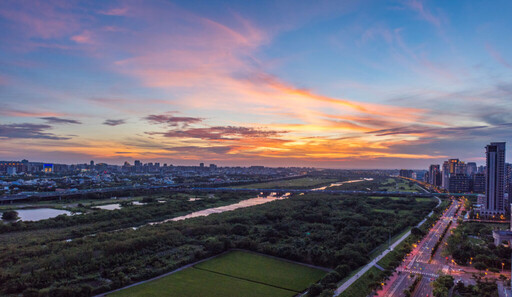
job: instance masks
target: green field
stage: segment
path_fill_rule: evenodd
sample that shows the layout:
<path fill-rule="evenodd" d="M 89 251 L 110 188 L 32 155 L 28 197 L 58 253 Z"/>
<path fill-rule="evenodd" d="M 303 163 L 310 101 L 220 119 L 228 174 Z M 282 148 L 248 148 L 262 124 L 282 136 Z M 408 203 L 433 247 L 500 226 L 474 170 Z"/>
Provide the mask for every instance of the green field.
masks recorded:
<path fill-rule="evenodd" d="M 233 251 L 162 278 L 146 283 L 109 294 L 108 296 L 149 296 L 179 297 L 206 296 L 218 297 L 243 296 L 294 296 L 325 275 L 325 271 L 253 253 L 238 251 Z"/>
<path fill-rule="evenodd" d="M 298 178 L 286 180 L 283 180 L 268 182 L 251 184 L 247 185 L 237 186 L 233 188 L 259 188 L 263 189 L 266 188 L 270 189 L 283 188 L 308 188 L 316 186 L 320 186 L 327 185 L 339 181 L 338 179 L 328 178 L 318 178 L 305 177 L 301 178 Z"/>
<path fill-rule="evenodd" d="M 391 191 L 412 192 L 422 192 L 421 188 L 415 183 L 410 181 L 399 178 L 388 178 L 386 182 L 381 184 L 379 190 Z"/>
<path fill-rule="evenodd" d="M 396 197 L 378 196 L 371 196 L 370 199 L 378 200 L 386 198 L 388 198 L 395 201 L 408 199 L 412 199 L 409 197 Z M 414 198 L 416 202 L 427 202 L 435 198 L 429 198 L 417 197 L 415 198 Z"/>

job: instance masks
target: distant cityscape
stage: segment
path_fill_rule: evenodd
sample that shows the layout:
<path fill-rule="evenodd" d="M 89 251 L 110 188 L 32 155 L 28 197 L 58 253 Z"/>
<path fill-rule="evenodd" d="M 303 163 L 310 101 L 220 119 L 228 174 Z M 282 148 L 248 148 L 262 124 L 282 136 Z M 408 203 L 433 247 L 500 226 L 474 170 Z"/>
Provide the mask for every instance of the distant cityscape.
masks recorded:
<path fill-rule="evenodd" d="M 31 162 L 27 160 L 20 161 L 0 161 L 0 186 L 0 194 L 14 194 L 26 191 L 54 191 L 74 189 L 103 188 L 123 186 L 138 186 L 143 185 L 147 186 L 185 184 L 201 184 L 212 185 L 250 182 L 254 181 L 278 179 L 302 175 L 310 172 L 312 168 L 300 168 L 296 167 L 286 168 L 275 168 L 260 166 L 238 167 L 219 167 L 213 163 L 206 166 L 203 162 L 196 166 L 178 166 L 156 163 L 146 163 L 136 160 L 133 165 L 127 162 L 122 166 L 97 163 L 91 160 L 90 163 L 69 165 L 38 162 Z"/>
<path fill-rule="evenodd" d="M 478 195 L 478 202 L 475 206 L 475 210 L 478 215 L 488 217 L 501 216 L 510 211 L 510 202 L 509 197 L 512 190 L 512 164 L 505 162 L 506 142 L 493 142 L 485 147 L 486 165 L 479 166 L 474 162 L 470 162 L 466 163 L 458 159 L 449 159 L 441 164 L 434 164 L 430 165 L 428 170 L 423 172 L 422 177 L 414 170 L 401 169 L 399 175 L 403 177 L 421 180 L 430 185 L 436 187 L 443 189 L 451 193 L 478 193 L 483 195 Z"/>

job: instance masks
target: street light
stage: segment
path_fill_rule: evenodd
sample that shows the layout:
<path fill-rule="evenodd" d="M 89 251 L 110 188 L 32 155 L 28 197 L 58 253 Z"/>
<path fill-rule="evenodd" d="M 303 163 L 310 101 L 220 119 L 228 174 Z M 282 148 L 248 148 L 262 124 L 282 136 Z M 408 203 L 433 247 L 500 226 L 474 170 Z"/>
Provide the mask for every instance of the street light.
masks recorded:
<path fill-rule="evenodd" d="M 502 261 L 501 265 L 502 263 L 502 274 L 504 271 L 504 263 Z"/>

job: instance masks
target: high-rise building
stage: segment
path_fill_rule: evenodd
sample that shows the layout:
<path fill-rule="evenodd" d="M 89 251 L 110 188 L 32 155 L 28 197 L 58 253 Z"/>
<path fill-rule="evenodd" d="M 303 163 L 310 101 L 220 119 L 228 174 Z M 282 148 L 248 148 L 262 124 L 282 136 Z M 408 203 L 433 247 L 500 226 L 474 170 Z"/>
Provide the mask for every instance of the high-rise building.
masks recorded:
<path fill-rule="evenodd" d="M 92 159 L 90 162 L 90 166 L 93 167 L 94 167 L 94 162 Z"/>
<path fill-rule="evenodd" d="M 428 171 L 426 172 L 425 172 L 424 176 L 423 181 L 427 183 L 430 183 L 430 176 L 429 178 L 430 172 Z"/>
<path fill-rule="evenodd" d="M 450 172 L 450 168 L 449 161 L 444 161 L 442 167 L 442 188 L 446 189 L 448 188 Z"/>
<path fill-rule="evenodd" d="M 453 168 L 454 174 L 462 174 L 466 175 L 467 173 L 467 165 L 465 162 L 457 160 L 459 162 L 453 163 Z"/>
<path fill-rule="evenodd" d="M 484 193 L 485 191 L 485 181 L 486 183 L 485 174 L 483 173 L 477 173 L 473 175 L 472 180 L 472 191 L 475 193 Z"/>
<path fill-rule="evenodd" d="M 442 182 L 442 177 L 440 169 L 440 165 L 436 164 L 432 164 L 429 168 L 429 183 L 435 186 L 441 186 Z"/>
<path fill-rule="evenodd" d="M 449 184 L 448 191 L 452 193 L 464 193 L 469 192 L 469 179 L 467 175 L 465 174 L 451 174 L 449 178 Z"/>
<path fill-rule="evenodd" d="M 505 192 L 509 194 L 509 198 L 511 196 L 512 186 L 512 164 L 508 163 L 506 163 L 505 166 Z"/>
<path fill-rule="evenodd" d="M 450 188 L 449 187 L 449 179 L 451 175 L 456 174 L 466 174 L 466 164 L 458 159 L 448 159 L 450 160 L 444 162 L 443 164 L 442 179 L 442 187 L 446 189 Z"/>
<path fill-rule="evenodd" d="M 477 166 L 475 162 L 468 162 L 467 165 L 467 174 L 468 176 L 472 176 L 472 175 L 477 173 Z"/>
<path fill-rule="evenodd" d="M 489 215 L 504 214 L 505 210 L 504 200 L 505 184 L 505 150 L 506 142 L 494 142 L 486 146 L 486 166 L 487 170 L 486 179 L 486 186 L 485 215 Z"/>
<path fill-rule="evenodd" d="M 409 178 L 413 178 L 413 174 L 414 172 L 413 170 L 401 169 L 399 173 L 399 176 Z"/>
<path fill-rule="evenodd" d="M 200 168 L 204 168 L 204 163 L 200 163 Z"/>

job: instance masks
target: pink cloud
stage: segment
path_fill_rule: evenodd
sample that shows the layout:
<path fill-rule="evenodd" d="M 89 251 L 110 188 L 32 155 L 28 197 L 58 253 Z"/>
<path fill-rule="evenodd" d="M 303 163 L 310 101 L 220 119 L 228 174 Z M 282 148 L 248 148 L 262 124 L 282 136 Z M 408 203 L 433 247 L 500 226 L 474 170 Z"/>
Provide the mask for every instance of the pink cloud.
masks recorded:
<path fill-rule="evenodd" d="M 124 8 L 114 8 L 106 10 L 99 11 L 98 13 L 111 16 L 123 16 L 127 14 L 128 12 L 128 8 L 126 7 L 122 7 Z"/>
<path fill-rule="evenodd" d="M 45 39 L 58 38 L 68 35 L 80 28 L 80 17 L 71 13 L 71 5 L 66 1 L 32 1 L 28 2 L 16 1 L 6 1 L 0 9 L 0 16 L 16 24 L 13 28 L 17 30 L 21 29 L 23 34 L 29 37 L 36 37 Z"/>
<path fill-rule="evenodd" d="M 503 56 L 493 47 L 490 44 L 486 43 L 485 45 L 486 49 L 491 56 L 498 62 L 504 66 L 508 68 L 512 69 L 512 64 L 505 60 Z"/>
<path fill-rule="evenodd" d="M 94 43 L 93 41 L 92 34 L 90 31 L 86 30 L 81 33 L 77 35 L 71 36 L 73 37 L 69 38 L 77 43 L 86 44 L 90 44 Z"/>
<path fill-rule="evenodd" d="M 413 0 L 405 2 L 405 5 L 417 13 L 424 20 L 434 25 L 439 28 L 440 26 L 441 28 L 441 19 L 433 14 L 428 10 L 425 8 L 423 2 L 420 0 Z"/>
<path fill-rule="evenodd" d="M 0 115 L 12 117 L 54 117 L 63 116 L 67 115 L 63 113 L 59 113 L 44 111 L 34 111 L 26 110 L 12 109 L 4 107 L 0 107 Z"/>

